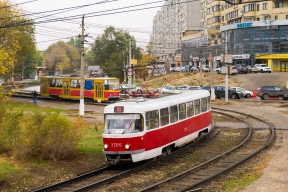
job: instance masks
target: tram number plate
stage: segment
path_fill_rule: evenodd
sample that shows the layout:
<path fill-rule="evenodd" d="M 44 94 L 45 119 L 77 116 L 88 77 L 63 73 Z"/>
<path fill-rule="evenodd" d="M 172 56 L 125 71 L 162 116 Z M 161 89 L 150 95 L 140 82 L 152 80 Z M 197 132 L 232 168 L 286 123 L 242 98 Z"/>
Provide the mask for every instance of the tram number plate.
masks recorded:
<path fill-rule="evenodd" d="M 120 143 L 111 143 L 111 147 L 122 147 L 122 144 Z"/>

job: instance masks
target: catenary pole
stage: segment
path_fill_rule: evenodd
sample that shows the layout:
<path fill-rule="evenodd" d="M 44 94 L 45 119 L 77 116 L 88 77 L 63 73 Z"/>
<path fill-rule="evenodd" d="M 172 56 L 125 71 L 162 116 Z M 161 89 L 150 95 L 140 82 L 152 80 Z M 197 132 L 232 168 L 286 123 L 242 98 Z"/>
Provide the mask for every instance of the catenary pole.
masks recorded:
<path fill-rule="evenodd" d="M 83 14 L 82 21 L 82 27 L 81 44 L 81 62 L 80 79 L 80 99 L 79 112 L 79 116 L 84 116 L 84 37 L 85 39 L 84 34 L 84 16 Z"/>

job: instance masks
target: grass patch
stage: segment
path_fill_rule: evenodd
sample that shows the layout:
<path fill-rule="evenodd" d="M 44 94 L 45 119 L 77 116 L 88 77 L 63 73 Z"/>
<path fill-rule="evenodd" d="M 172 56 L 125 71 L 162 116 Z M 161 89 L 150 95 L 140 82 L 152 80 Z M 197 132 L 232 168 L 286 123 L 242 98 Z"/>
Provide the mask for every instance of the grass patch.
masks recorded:
<path fill-rule="evenodd" d="M 1 169 L 0 174 L 0 182 L 4 177 L 5 176 L 14 172 L 16 172 L 20 170 L 14 166 L 14 165 L 6 163 L 0 163 L 0 171 Z"/>
<path fill-rule="evenodd" d="M 45 167 L 50 164 L 49 163 L 48 161 L 47 161 L 39 161 L 35 163 L 38 167 Z"/>
<path fill-rule="evenodd" d="M 97 125 L 98 130 L 97 132 L 94 125 L 87 125 L 89 126 L 85 126 L 85 127 L 82 131 L 82 136 L 83 136 L 78 146 L 77 145 L 77 149 L 83 152 L 90 153 L 102 154 L 103 148 L 102 131 L 103 133 L 103 125 Z"/>
<path fill-rule="evenodd" d="M 213 114 L 212 112 L 212 117 L 213 121 L 220 122 L 218 121 L 231 122 L 238 122 L 240 121 L 235 118 L 231 118 L 230 116 L 223 115 L 215 112 Z"/>
<path fill-rule="evenodd" d="M 239 191 L 239 189 L 243 189 L 243 188 L 248 186 L 254 182 L 258 179 L 259 179 L 262 174 L 263 169 L 268 166 L 269 161 L 272 157 L 271 156 L 259 155 L 258 158 L 251 160 L 231 173 L 231 178 L 223 183 L 222 187 L 225 188 L 225 191 L 231 191 L 231 192 L 235 191 Z"/>

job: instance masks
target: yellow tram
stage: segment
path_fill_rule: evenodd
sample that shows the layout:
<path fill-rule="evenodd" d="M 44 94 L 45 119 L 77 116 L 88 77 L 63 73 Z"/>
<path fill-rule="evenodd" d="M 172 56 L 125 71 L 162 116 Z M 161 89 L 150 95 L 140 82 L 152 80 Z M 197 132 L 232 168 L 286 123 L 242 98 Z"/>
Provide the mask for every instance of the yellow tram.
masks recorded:
<path fill-rule="evenodd" d="M 42 97 L 49 97 L 59 99 L 80 99 L 80 85 L 81 77 L 72 77 L 50 76 L 45 76 L 41 78 L 40 93 Z M 97 101 L 97 102 L 118 100 L 120 96 L 120 86 L 118 78 L 110 77 L 98 77 L 96 78 L 84 78 L 84 100 L 90 100 Z"/>

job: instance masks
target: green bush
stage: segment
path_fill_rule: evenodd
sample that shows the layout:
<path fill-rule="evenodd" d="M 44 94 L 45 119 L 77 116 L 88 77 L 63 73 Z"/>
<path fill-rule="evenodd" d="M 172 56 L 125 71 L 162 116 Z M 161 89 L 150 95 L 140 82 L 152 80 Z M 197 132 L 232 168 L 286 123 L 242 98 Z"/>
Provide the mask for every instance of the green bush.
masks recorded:
<path fill-rule="evenodd" d="M 25 121 L 23 125 L 25 137 L 22 137 L 21 144 L 17 149 L 15 149 L 17 159 L 18 158 L 30 158 L 40 160 L 57 160 L 71 158 L 75 155 L 76 147 L 80 140 L 80 135 L 78 130 L 78 124 L 72 122 L 66 117 L 60 115 L 60 111 L 44 111 L 40 110 L 38 111 L 30 112 L 28 116 L 26 116 Z"/>
<path fill-rule="evenodd" d="M 80 130 L 83 127 L 83 123 L 82 119 L 78 117 L 74 122 L 72 120 L 65 116 L 60 115 L 61 109 L 50 109 L 36 108 L 35 105 L 31 106 L 18 106 L 13 104 L 13 102 L 9 102 L 9 97 L 6 91 L 0 86 L 0 153 L 5 153 L 9 155 L 15 155 L 15 157 L 20 159 L 49 160 L 57 160 L 71 158 L 75 155 L 77 146 L 81 139 Z"/>

